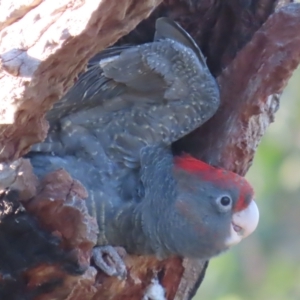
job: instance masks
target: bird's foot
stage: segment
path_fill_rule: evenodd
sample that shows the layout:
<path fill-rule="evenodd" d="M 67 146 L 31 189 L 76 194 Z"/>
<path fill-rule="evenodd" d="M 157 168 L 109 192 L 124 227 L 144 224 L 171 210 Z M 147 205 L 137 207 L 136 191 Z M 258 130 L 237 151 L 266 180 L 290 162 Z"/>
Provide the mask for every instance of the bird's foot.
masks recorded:
<path fill-rule="evenodd" d="M 126 252 L 124 248 L 118 247 L 115 248 L 111 246 L 98 246 L 93 249 L 93 258 L 95 265 L 99 268 L 105 273 L 110 276 L 115 276 L 122 280 L 126 278 L 127 272 L 125 264 L 122 258 L 126 255 Z"/>

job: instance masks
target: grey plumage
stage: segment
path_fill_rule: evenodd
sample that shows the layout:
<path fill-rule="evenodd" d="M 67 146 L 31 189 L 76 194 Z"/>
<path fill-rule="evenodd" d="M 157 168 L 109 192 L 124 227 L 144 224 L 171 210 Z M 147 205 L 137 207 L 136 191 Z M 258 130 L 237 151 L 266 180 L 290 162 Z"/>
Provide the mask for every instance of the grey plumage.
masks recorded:
<path fill-rule="evenodd" d="M 135 252 L 123 234 L 125 228 L 130 231 L 129 227 L 138 226 L 131 231 L 139 230 L 141 219 L 133 213 L 136 205 L 140 204 L 151 190 L 159 197 L 164 197 L 165 192 L 144 177 L 143 154 L 145 150 L 152 151 L 153 164 L 163 169 L 162 176 L 172 171 L 172 156 L 169 146 L 175 141 L 197 128 L 211 117 L 216 111 L 219 105 L 219 91 L 215 80 L 210 73 L 200 50 L 190 36 L 177 24 L 166 18 L 157 19 L 155 39 L 152 43 L 136 46 L 125 46 L 106 49 L 91 60 L 85 73 L 81 75 L 76 83 L 62 98 L 47 115 L 50 126 L 48 136 L 44 142 L 33 146 L 29 156 L 37 175 L 41 177 L 50 171 L 63 167 L 87 188 L 89 195 L 88 204 L 90 212 L 97 218 L 100 229 L 99 244 L 122 245 Z M 176 191 L 174 178 L 170 175 L 163 185 L 171 194 Z M 147 244 L 144 231 L 140 239 L 140 243 Z M 137 247 L 139 254 L 146 247 Z M 163 254 L 153 249 L 149 253 Z M 124 217 L 127 210 L 130 214 Z M 139 244 L 139 238 L 134 242 Z M 162 163 L 167 160 L 166 166 Z"/>
<path fill-rule="evenodd" d="M 81 150 L 94 144 L 96 149 L 101 147 L 111 160 L 133 168 L 139 167 L 139 151 L 143 146 L 161 143 L 169 145 L 198 127 L 213 115 L 219 104 L 219 94 L 217 84 L 208 69 L 200 50 L 183 29 L 169 20 L 164 18 L 158 20 L 157 25 L 156 40 L 152 43 L 141 45 L 107 49 L 98 55 L 97 60 L 93 59 L 87 72 L 83 74 L 75 85 L 53 108 L 47 115 L 51 127 L 46 141 L 39 145 L 34 146 L 33 150 L 52 152 L 58 152 L 62 155 L 70 153 L 81 156 Z M 89 135 L 83 141 L 78 143 L 78 136 Z M 95 153 L 91 158 L 97 160 Z"/>

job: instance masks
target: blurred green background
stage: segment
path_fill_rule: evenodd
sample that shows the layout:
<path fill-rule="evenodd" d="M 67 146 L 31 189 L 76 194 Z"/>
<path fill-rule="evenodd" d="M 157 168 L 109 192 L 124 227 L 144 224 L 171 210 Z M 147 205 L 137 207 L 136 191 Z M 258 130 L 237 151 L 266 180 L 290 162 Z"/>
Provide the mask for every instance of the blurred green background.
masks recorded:
<path fill-rule="evenodd" d="M 211 260 L 205 279 L 194 299 L 201 300 L 300 300 L 300 294 L 300 68 L 298 68 L 289 82 L 281 98 L 280 108 L 276 115 L 275 120 L 267 130 L 257 151 L 253 165 L 247 175 L 255 190 L 257 202 L 260 210 L 260 222 L 257 231 L 240 244 L 218 257 Z"/>

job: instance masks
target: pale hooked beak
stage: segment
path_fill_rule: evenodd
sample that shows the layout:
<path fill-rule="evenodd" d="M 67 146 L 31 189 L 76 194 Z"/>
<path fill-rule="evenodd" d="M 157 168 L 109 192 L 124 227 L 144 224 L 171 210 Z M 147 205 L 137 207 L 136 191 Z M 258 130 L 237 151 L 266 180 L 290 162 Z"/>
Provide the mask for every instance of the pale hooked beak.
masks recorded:
<path fill-rule="evenodd" d="M 229 247 L 238 243 L 243 239 L 253 233 L 256 228 L 258 224 L 259 218 L 259 211 L 257 206 L 254 200 L 252 200 L 248 207 L 243 210 L 233 214 L 232 219 L 230 234 L 230 235 L 226 240 L 226 246 L 228 246 Z"/>

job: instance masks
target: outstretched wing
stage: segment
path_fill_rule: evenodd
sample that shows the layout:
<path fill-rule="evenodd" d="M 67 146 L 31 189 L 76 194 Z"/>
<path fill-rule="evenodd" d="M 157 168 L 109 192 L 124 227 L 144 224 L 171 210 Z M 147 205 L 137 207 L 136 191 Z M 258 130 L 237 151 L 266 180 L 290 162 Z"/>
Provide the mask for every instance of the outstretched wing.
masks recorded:
<path fill-rule="evenodd" d="M 112 47 L 104 50 L 93 57 L 88 63 L 86 72 L 80 74 L 75 84 L 53 107 L 47 114 L 47 119 L 51 125 L 58 121 L 65 116 L 83 109 L 91 108 L 100 104 L 105 99 L 109 99 L 120 94 L 124 91 L 125 86 L 119 85 L 109 78 L 106 78 L 101 67 L 100 62 L 105 63 L 118 57 L 122 51 L 130 48 L 132 46 L 124 46 L 120 47 Z"/>
<path fill-rule="evenodd" d="M 97 54 L 89 61 L 86 72 L 80 75 L 76 83 L 54 106 L 47 114 L 47 118 L 51 125 L 58 121 L 63 117 L 79 111 L 106 104 L 112 110 L 117 110 L 124 106 L 143 101 L 162 101 L 166 97 L 166 93 L 172 86 L 177 96 L 173 95 L 170 98 L 188 97 L 188 83 L 178 76 L 169 76 L 176 71 L 173 67 L 176 56 L 169 41 L 181 45 L 193 51 L 198 64 L 209 72 L 206 66 L 205 60 L 200 50 L 194 41 L 186 31 L 173 21 L 167 18 L 159 18 L 156 23 L 156 30 L 154 39 L 154 43 L 137 46 L 129 46 L 111 47 Z M 187 65 L 182 68 L 188 68 L 191 67 Z M 111 99 L 115 100 L 112 105 Z M 164 43 L 165 39 L 169 42 Z"/>
<path fill-rule="evenodd" d="M 87 72 L 81 75 L 76 83 L 47 115 L 51 128 L 46 141 L 34 148 L 38 151 L 61 153 L 76 153 L 80 157 L 87 152 L 97 153 L 101 161 L 98 150 L 100 144 L 106 154 L 115 161 L 125 161 L 129 165 L 138 161 L 140 147 L 161 143 L 169 145 L 198 127 L 212 116 L 218 108 L 219 102 L 219 91 L 215 80 L 208 69 L 201 51 L 189 35 L 176 23 L 166 18 L 157 19 L 155 38 L 154 42 L 137 46 L 125 46 L 107 49 L 94 57 L 89 63 Z M 78 154 L 78 149 L 85 149 Z"/>

